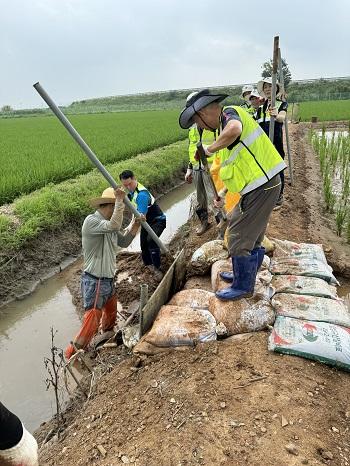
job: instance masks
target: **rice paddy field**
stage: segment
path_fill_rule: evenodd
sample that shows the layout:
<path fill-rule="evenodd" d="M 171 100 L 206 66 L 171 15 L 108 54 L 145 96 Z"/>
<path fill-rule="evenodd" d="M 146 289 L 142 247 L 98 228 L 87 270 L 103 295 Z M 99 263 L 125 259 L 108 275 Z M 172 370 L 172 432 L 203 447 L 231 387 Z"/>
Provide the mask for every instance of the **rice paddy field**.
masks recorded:
<path fill-rule="evenodd" d="M 323 183 L 323 192 L 327 210 L 335 216 L 336 228 L 337 235 L 341 236 L 345 233 L 348 242 L 350 242 L 350 209 L 349 205 L 350 195 L 350 136 L 349 131 L 326 131 L 325 125 L 320 133 L 312 129 L 310 135 L 311 141 L 314 148 L 319 159 Z"/>
<path fill-rule="evenodd" d="M 0 119 L 0 161 L 1 171 L 0 194 L 0 205 L 11 202 L 17 197 L 52 183 L 57 183 L 87 172 L 92 169 L 91 162 L 68 134 L 59 121 L 54 116 L 35 117 L 4 119 Z M 118 162 L 128 159 L 136 155 L 174 142 L 187 137 L 187 132 L 180 129 L 177 121 L 178 117 L 178 110 L 112 113 L 96 114 L 73 115 L 68 118 L 101 161 L 106 164 Z"/>
<path fill-rule="evenodd" d="M 299 104 L 298 115 L 301 121 L 311 121 L 311 117 L 317 117 L 319 121 L 329 121 L 350 120 L 350 100 L 330 100 L 328 101 L 320 101 L 302 102 Z"/>

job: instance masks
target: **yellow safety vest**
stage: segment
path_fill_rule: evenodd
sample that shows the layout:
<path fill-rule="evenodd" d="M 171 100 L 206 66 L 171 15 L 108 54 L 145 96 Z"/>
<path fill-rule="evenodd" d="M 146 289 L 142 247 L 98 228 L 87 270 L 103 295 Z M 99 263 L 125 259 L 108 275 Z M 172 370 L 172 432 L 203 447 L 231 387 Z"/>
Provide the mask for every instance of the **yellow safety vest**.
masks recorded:
<path fill-rule="evenodd" d="M 134 192 L 132 193 L 128 193 L 128 197 L 132 204 L 136 207 L 137 207 L 137 198 L 140 191 L 146 191 L 149 193 L 151 200 L 150 206 L 151 205 L 153 205 L 155 203 L 155 199 L 152 195 L 142 184 L 138 182 Z"/>
<path fill-rule="evenodd" d="M 221 160 L 220 177 L 230 192 L 238 192 L 243 195 L 259 187 L 266 183 L 277 174 L 287 167 L 285 163 L 264 131 L 252 117 L 244 110 L 240 107 L 236 106 L 229 106 L 237 111 L 242 121 L 242 132 L 236 145 L 230 150 L 226 148 L 219 151 Z"/>
<path fill-rule="evenodd" d="M 189 159 L 192 164 L 194 168 L 199 168 L 199 162 L 194 158 L 197 148 L 197 144 L 200 140 L 204 145 L 211 145 L 216 139 L 216 131 L 215 133 L 211 131 L 204 129 L 201 137 L 197 125 L 193 125 L 189 130 Z M 209 166 L 212 163 L 215 157 L 215 153 L 211 157 L 207 158 Z"/>
<path fill-rule="evenodd" d="M 242 108 L 252 116 L 254 115 L 256 110 L 255 109 L 251 104 L 250 106 L 246 103 L 248 102 L 246 102 L 239 106 Z"/>

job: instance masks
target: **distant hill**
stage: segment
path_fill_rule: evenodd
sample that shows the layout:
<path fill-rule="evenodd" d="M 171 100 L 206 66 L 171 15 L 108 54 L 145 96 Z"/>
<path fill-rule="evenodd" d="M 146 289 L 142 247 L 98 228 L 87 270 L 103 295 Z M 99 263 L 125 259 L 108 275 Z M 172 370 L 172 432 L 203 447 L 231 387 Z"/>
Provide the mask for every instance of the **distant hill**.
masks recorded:
<path fill-rule="evenodd" d="M 116 112 L 171 109 L 181 109 L 184 105 L 187 95 L 195 89 L 184 89 L 180 90 L 172 90 L 96 98 L 72 102 L 69 106 L 61 107 L 65 114 Z M 350 99 L 350 77 L 336 77 L 334 78 L 326 78 L 303 80 L 295 80 L 290 83 L 287 90 L 288 98 L 288 102 L 296 102 L 320 100 L 333 100 Z M 226 102 L 230 104 L 238 104 L 242 103 L 240 95 L 242 84 L 225 86 L 209 87 L 211 91 L 230 94 Z M 29 109 L 27 110 L 16 110 L 9 112 L 0 112 L 0 116 L 7 117 L 17 117 L 29 115 L 44 115 L 52 112 L 48 109 Z"/>

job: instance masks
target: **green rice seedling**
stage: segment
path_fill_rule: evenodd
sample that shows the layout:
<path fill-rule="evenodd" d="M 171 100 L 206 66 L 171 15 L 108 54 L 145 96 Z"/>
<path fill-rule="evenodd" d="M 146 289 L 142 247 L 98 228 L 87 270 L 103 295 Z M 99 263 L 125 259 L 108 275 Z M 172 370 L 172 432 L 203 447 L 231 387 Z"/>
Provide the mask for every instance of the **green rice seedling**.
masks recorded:
<path fill-rule="evenodd" d="M 334 206 L 336 201 L 336 197 L 334 193 L 333 193 L 331 177 L 329 173 L 330 172 L 326 173 L 324 178 L 323 181 L 323 188 L 325 201 L 327 210 L 332 213 L 334 210 Z"/>
<path fill-rule="evenodd" d="M 343 204 L 344 205 L 339 205 L 337 209 L 336 210 L 336 232 L 338 236 L 341 236 L 344 227 L 347 214 L 347 209 L 345 205 Z"/>

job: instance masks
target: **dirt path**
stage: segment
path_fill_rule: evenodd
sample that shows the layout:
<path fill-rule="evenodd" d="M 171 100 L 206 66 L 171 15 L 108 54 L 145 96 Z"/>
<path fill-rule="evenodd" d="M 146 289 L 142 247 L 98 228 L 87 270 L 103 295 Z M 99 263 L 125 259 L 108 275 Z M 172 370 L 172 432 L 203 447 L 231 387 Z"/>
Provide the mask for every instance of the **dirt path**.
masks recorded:
<path fill-rule="evenodd" d="M 267 333 L 259 332 L 241 337 L 233 337 L 192 349 L 176 350 L 152 357 L 126 357 L 120 363 L 111 350 L 110 355 L 115 361 L 108 374 L 99 381 L 96 393 L 89 402 L 82 404 L 59 442 L 52 440 L 41 451 L 41 465 L 88 465 L 115 466 L 121 464 L 133 464 L 141 466 L 229 465 L 270 466 L 322 465 L 345 466 L 350 465 L 350 423 L 349 374 L 306 359 L 275 354 L 267 351 Z M 330 219 L 324 216 L 317 165 L 312 158 L 312 151 L 304 147 L 306 125 L 292 125 L 290 130 L 295 168 L 295 187 L 286 186 L 286 201 L 282 209 L 273 213 L 269 228 L 269 236 L 298 241 L 318 241 L 324 243 L 328 258 L 337 271 L 349 275 L 348 262 L 350 247 L 335 236 L 327 226 Z M 215 237 L 216 231 L 212 228 L 201 238 L 194 236 L 193 228 L 186 226 L 174 241 L 174 247 L 185 246 L 188 257 L 199 244 Z M 197 278 L 197 283 L 208 283 L 208 278 Z"/>

